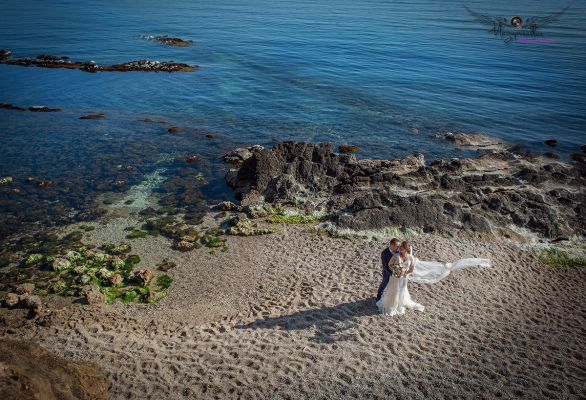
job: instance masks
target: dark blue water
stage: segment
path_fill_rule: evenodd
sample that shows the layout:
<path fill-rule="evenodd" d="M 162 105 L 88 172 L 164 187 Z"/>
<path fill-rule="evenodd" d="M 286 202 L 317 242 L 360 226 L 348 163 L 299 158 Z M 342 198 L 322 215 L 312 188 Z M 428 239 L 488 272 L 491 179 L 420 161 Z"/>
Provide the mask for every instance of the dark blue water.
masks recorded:
<path fill-rule="evenodd" d="M 41 104 L 64 109 L 61 113 L 45 114 L 0 110 L 0 137 L 3 147 L 0 176 L 33 173 L 53 180 L 93 160 L 92 143 L 114 139 L 131 147 L 146 143 L 145 166 L 157 157 L 153 152 L 180 154 L 194 152 L 216 160 L 224 150 L 243 143 L 271 143 L 273 138 L 318 141 L 360 145 L 362 157 L 398 157 L 421 151 L 428 159 L 456 155 L 450 144 L 435 138 L 436 133 L 450 130 L 482 132 L 544 151 L 543 139 L 556 138 L 560 143 L 557 149 L 564 158 L 586 141 L 586 2 L 576 0 L 560 21 L 543 29 L 544 37 L 554 39 L 554 43 L 514 43 L 507 45 L 467 13 L 461 1 L 414 0 L 410 1 L 291 1 L 155 0 L 96 2 L 77 0 L 59 1 L 3 0 L 0 4 L 0 48 L 12 49 L 14 58 L 46 54 L 69 56 L 72 60 L 93 60 L 102 65 L 145 58 L 198 64 L 202 69 L 193 73 L 91 73 L 0 65 L 0 101 L 23 105 Z M 490 15 L 544 16 L 561 10 L 567 3 L 558 0 L 466 1 L 473 10 Z M 165 34 L 195 40 L 189 48 L 165 47 L 140 36 Z M 204 140 L 202 135 L 169 136 L 167 126 L 207 129 L 218 134 L 215 140 Z M 105 121 L 81 121 L 76 118 L 87 112 L 105 112 Z M 65 150 L 71 154 L 64 166 L 50 160 Z M 165 124 L 147 124 L 134 122 L 144 116 L 165 120 Z M 214 193 L 223 192 L 216 184 Z"/>

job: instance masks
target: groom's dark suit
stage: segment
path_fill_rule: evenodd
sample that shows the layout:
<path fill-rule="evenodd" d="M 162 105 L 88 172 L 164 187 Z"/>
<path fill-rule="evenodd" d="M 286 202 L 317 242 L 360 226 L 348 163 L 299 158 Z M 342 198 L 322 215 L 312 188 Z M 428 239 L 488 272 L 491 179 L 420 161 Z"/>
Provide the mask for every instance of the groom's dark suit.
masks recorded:
<path fill-rule="evenodd" d="M 382 296 L 383 292 L 385 288 L 388 283 L 391 276 L 391 272 L 388 266 L 388 264 L 392 257 L 396 253 L 392 253 L 389 246 L 382 251 L 381 256 L 383 279 L 380 285 L 377 294 L 376 300 L 379 301 Z M 398 247 L 397 252 L 400 251 Z"/>

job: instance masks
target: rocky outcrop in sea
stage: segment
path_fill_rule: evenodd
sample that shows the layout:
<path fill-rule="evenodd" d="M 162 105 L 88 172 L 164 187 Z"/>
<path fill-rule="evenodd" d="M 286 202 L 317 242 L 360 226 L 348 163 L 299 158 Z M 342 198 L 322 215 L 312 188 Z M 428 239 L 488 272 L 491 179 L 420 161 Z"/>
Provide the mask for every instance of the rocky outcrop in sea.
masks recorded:
<path fill-rule="evenodd" d="M 160 62 L 162 61 L 144 60 L 131 61 L 126 63 L 102 66 L 98 65 L 95 61 L 71 61 L 68 57 L 64 57 L 51 55 L 41 55 L 34 57 L 30 57 L 14 59 L 10 58 L 11 53 L 5 50 L 4 53 L 0 53 L 0 64 L 15 65 L 27 67 L 32 66 L 47 68 L 54 68 L 77 69 L 87 72 L 128 72 L 132 71 L 153 72 L 191 72 L 196 70 L 199 66 L 192 66 L 187 64 L 170 61 Z"/>
<path fill-rule="evenodd" d="M 427 165 L 422 155 L 414 155 L 398 160 L 359 159 L 353 154 L 338 154 L 331 143 L 284 142 L 268 149 L 259 146 L 237 149 L 226 155 L 225 159 L 232 167 L 225 178 L 243 205 L 291 203 L 298 204 L 308 212 L 323 209 L 339 227 L 359 230 L 392 227 L 414 228 L 442 234 L 479 233 L 520 239 L 525 229 L 550 239 L 586 234 L 586 207 L 585 203 L 586 163 L 582 160 L 568 162 L 562 161 L 554 154 L 537 155 L 524 152 L 493 139 L 473 134 L 447 134 L 444 139 L 453 141 L 455 146 L 477 149 L 478 157 L 435 160 Z"/>

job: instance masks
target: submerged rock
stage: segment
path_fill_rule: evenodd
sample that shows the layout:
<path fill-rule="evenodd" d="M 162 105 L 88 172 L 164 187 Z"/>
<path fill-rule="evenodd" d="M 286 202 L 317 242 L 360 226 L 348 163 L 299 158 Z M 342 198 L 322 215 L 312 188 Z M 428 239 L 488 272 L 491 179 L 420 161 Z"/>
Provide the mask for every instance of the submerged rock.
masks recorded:
<path fill-rule="evenodd" d="M 557 140 L 551 139 L 547 139 L 549 140 L 545 140 L 543 143 L 551 147 L 553 147 L 557 146 L 558 142 Z"/>
<path fill-rule="evenodd" d="M 0 178 L 0 186 L 11 184 L 13 182 L 13 178 L 11 177 L 2 177 L 4 178 Z"/>
<path fill-rule="evenodd" d="M 478 135 L 450 134 L 449 140 L 478 149 L 479 157 L 435 161 L 426 166 L 422 156 L 416 155 L 399 160 L 358 160 L 354 154 L 335 154 L 331 143 L 318 144 L 294 142 L 285 142 L 270 149 L 254 148 L 238 149 L 226 155 L 224 159 L 234 167 L 226 174 L 226 180 L 244 206 L 301 202 L 300 207 L 306 211 L 312 212 L 323 208 L 340 227 L 355 229 L 376 229 L 388 227 L 420 228 L 424 231 L 451 234 L 461 231 L 499 235 L 510 230 L 511 225 L 529 230 L 550 238 L 586 233 L 586 220 L 581 216 L 586 198 L 584 187 L 586 176 L 584 162 L 570 164 L 537 155 L 524 156 L 510 152 L 502 142 Z M 566 187 L 575 188 L 571 193 Z"/>
<path fill-rule="evenodd" d="M 36 182 L 36 186 L 40 188 L 46 188 L 54 185 L 54 182 L 51 180 L 41 180 Z"/>
<path fill-rule="evenodd" d="M 89 114 L 79 117 L 80 120 L 101 120 L 105 118 L 105 114 L 103 113 L 100 113 L 96 114 Z"/>
<path fill-rule="evenodd" d="M 188 163 L 196 163 L 202 161 L 202 159 L 200 156 L 194 155 L 190 155 L 185 158 L 185 161 Z"/>

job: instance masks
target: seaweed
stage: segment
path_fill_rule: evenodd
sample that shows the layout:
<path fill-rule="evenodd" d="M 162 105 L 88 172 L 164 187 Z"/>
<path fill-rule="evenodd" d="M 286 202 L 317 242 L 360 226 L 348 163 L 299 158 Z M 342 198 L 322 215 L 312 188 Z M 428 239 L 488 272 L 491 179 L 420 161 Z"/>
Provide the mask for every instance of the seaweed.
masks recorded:
<path fill-rule="evenodd" d="M 140 230 L 133 230 L 132 232 L 127 235 L 126 236 L 127 239 L 131 239 L 142 238 L 149 236 L 149 232 L 144 231 Z"/>
<path fill-rule="evenodd" d="M 170 287 L 173 280 L 169 275 L 164 274 L 157 277 L 157 285 L 163 289 L 167 289 Z"/>
<path fill-rule="evenodd" d="M 543 263 L 550 266 L 562 267 L 569 266 L 575 266 L 582 267 L 586 266 L 586 258 L 584 257 L 577 256 L 568 252 L 556 249 L 548 249 L 540 252 L 538 256 L 539 260 Z"/>

